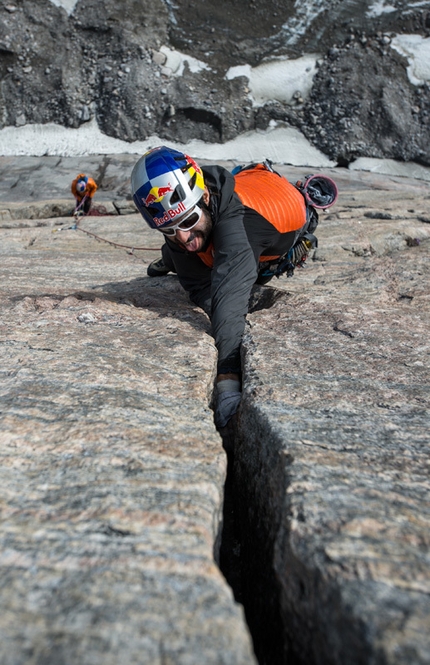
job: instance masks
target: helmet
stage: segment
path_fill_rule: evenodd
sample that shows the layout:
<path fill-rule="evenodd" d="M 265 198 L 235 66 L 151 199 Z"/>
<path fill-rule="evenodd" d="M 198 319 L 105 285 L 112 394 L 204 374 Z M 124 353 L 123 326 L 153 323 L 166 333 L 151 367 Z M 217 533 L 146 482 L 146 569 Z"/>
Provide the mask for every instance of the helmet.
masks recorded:
<path fill-rule="evenodd" d="M 131 176 L 133 199 L 138 209 L 150 227 L 157 229 L 169 224 L 175 219 L 183 216 L 199 202 L 205 190 L 204 180 L 202 171 L 192 158 L 175 150 L 162 146 L 150 150 L 141 157 L 134 167 Z"/>
<path fill-rule="evenodd" d="M 76 191 L 81 194 L 85 192 L 86 186 L 87 186 L 88 178 L 89 177 L 85 176 L 80 178 L 79 179 L 76 185 Z"/>
<path fill-rule="evenodd" d="M 305 176 L 306 179 L 304 183 L 300 182 L 296 183 L 296 185 L 302 192 L 308 204 L 315 208 L 324 209 L 330 207 L 336 202 L 338 195 L 338 189 L 335 182 L 330 178 L 320 174 Z"/>

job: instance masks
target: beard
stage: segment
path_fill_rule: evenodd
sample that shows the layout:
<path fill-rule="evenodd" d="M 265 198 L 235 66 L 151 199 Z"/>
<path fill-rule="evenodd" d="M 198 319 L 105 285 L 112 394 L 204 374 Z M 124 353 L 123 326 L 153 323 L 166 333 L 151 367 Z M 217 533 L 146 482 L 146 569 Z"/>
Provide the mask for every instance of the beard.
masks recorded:
<path fill-rule="evenodd" d="M 190 253 L 206 251 L 211 241 L 213 224 L 208 211 L 204 210 L 204 216 L 196 227 L 192 229 L 186 243 L 178 242 L 175 237 L 175 241 L 181 248 Z"/>

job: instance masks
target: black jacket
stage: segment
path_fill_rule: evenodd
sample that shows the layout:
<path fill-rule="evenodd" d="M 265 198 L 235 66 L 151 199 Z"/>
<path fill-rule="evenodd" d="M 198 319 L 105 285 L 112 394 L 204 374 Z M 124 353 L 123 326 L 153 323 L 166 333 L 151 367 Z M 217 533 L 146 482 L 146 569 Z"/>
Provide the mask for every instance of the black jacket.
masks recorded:
<path fill-rule="evenodd" d="M 220 166 L 202 167 L 206 183 L 211 193 L 211 212 L 213 224 L 213 268 L 209 268 L 197 254 L 186 252 L 167 239 L 163 249 L 163 258 L 166 265 L 175 271 L 183 288 L 188 292 L 192 301 L 208 313 L 212 323 L 212 332 L 218 351 L 218 373 L 240 373 L 240 349 L 251 290 L 257 278 L 260 256 L 280 256 L 286 253 L 294 243 L 299 232 L 281 233 L 267 220 L 254 210 L 243 205 L 234 190 L 235 183 L 233 175 Z"/>

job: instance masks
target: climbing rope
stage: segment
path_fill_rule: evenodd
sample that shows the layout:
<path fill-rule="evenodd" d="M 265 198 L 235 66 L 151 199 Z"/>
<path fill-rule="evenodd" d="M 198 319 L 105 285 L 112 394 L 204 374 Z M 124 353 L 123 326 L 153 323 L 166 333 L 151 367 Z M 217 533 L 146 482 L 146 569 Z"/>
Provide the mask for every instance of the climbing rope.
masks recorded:
<path fill-rule="evenodd" d="M 161 251 L 161 248 L 137 247 L 130 246 L 114 242 L 100 236 L 94 233 L 80 227 L 81 220 L 85 217 L 95 215 L 89 215 L 90 211 L 84 214 L 79 215 L 80 208 L 81 208 L 87 196 L 85 196 L 80 203 L 75 209 L 73 215 L 75 218 L 75 224 L 72 228 L 80 231 L 94 238 L 99 241 L 104 242 L 112 246 L 129 250 L 128 254 L 133 254 L 135 250 L 144 251 Z"/>

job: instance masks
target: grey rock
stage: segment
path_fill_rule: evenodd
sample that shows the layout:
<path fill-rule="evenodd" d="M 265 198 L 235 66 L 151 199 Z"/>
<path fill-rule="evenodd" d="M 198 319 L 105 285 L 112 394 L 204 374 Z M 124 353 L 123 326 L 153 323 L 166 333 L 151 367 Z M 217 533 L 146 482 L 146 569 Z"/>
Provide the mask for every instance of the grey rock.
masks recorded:
<path fill-rule="evenodd" d="M 364 46 L 355 43 L 355 48 L 338 50 L 336 57 L 336 69 L 332 68 L 332 59 L 326 59 L 318 70 L 310 98 L 305 105 L 305 126 L 302 131 L 311 138 L 315 116 L 326 132 L 320 144 L 323 151 L 341 164 L 346 164 L 360 156 L 385 157 L 390 156 L 401 161 L 417 161 L 421 163 L 429 163 L 428 145 L 430 140 L 429 127 L 421 113 L 416 100 L 423 94 L 427 105 L 430 101 L 429 90 L 412 86 L 407 79 L 404 59 L 391 49 L 383 60 L 379 56 L 377 46 L 374 41 Z M 328 90 L 326 81 L 328 74 L 332 82 Z M 338 121 L 338 116 L 345 116 L 348 120 Z"/>
<path fill-rule="evenodd" d="M 258 584 L 245 600 L 257 640 L 257 652 L 271 662 L 329 663 L 428 664 L 430 651 L 428 625 L 430 620 L 429 521 L 430 514 L 428 353 L 429 303 L 428 265 L 430 242 L 429 226 L 418 219 L 429 203 L 425 184 L 375 180 L 369 189 L 339 173 L 337 178 L 341 193 L 337 206 L 322 216 L 317 234 L 326 261 L 313 261 L 290 281 L 282 278 L 261 290 L 274 289 L 279 295 L 270 307 L 249 315 L 249 329 L 244 347 L 245 394 L 240 415 L 239 438 L 235 451 L 236 481 L 242 507 L 240 519 L 244 534 L 244 558 L 248 563 L 248 576 Z M 366 213 L 388 210 L 392 219 Z M 410 244 L 407 239 L 416 237 L 420 243 Z M 363 248 L 352 253 L 346 246 Z M 257 550 L 258 561 L 251 556 Z"/>
<path fill-rule="evenodd" d="M 52 219 L 43 227 L 30 220 L 20 226 L 0 228 L 2 337 L 0 347 L 2 381 L 0 434 L 2 501 L 0 620 L 0 660 L 4 663 L 133 663 L 231 664 L 255 662 L 242 608 L 237 605 L 216 564 L 226 465 L 225 455 L 209 407 L 216 355 L 206 316 L 191 307 L 174 278 L 152 281 L 145 277 L 145 265 L 157 255 L 159 239 L 144 230 L 139 216 L 87 217 L 86 229 L 117 243 L 152 246 L 156 250 L 134 253 L 99 242 Z"/>
<path fill-rule="evenodd" d="M 0 593 L 0 649 L 4 662 L 59 662 L 254 663 L 243 615 L 216 566 L 226 463 L 208 406 L 212 392 L 215 353 L 207 317 L 189 304 L 175 278 L 146 279 L 146 265 L 159 255 L 161 240 L 136 214 L 82 219 L 82 228 L 108 241 L 103 243 L 73 228 L 72 218 L 6 219 L 0 223 L 2 337 L 0 347 L 2 374 L 0 448 L 3 456 L 2 561 L 5 582 Z M 245 381 L 235 454 L 236 485 L 241 505 L 243 595 L 260 662 L 415 664 L 428 663 L 429 579 L 428 554 L 429 477 L 428 460 L 428 255 L 430 238 L 427 183 L 406 178 L 331 169 L 341 192 L 336 206 L 320 216 L 319 247 L 304 269 L 254 291 L 244 349 Z M 123 194 L 135 157 L 129 155 L 94 158 L 1 158 L 0 211 L 28 207 L 59 205 L 38 198 L 44 190 L 66 198 L 71 178 L 82 169 L 100 177 L 96 201 L 114 201 L 120 213 L 129 203 Z M 282 166 L 277 168 L 293 182 L 305 175 L 300 169 Z M 25 188 L 34 173 L 34 187 Z"/>
<path fill-rule="evenodd" d="M 108 214 L 131 214 L 137 211 L 132 200 L 130 178 L 131 171 L 138 158 L 132 154 L 110 155 L 71 157 L 54 157 L 50 156 L 36 157 L 0 157 L 0 209 L 10 210 L 10 217 L 14 219 L 30 217 L 35 218 L 58 216 L 72 213 L 74 206 L 74 199 L 71 193 L 71 182 L 78 173 L 84 172 L 93 177 L 99 187 L 93 201 L 95 207 L 103 207 Z M 233 164 L 225 163 L 227 167 L 232 168 Z M 206 160 L 199 160 L 203 165 Z"/>
<path fill-rule="evenodd" d="M 152 56 L 152 60 L 156 65 L 163 66 L 165 63 L 167 58 L 166 54 L 162 53 L 158 51 L 153 51 Z"/>
<path fill-rule="evenodd" d="M 2 220 L 45 220 L 48 218 L 72 216 L 74 208 L 74 203 L 72 199 L 59 200 L 51 201 L 38 201 L 31 204 L 17 203 L 12 202 L 0 207 L 0 216 Z"/>
<path fill-rule="evenodd" d="M 174 3 L 124 1 L 120 5 L 109 0 L 80 1 L 70 15 L 48 0 L 36 3 L 23 0 L 18 7 L 7 5 L 0 12 L 0 43 L 3 58 L 0 68 L 0 126 L 54 122 L 67 127 L 78 127 L 94 116 L 103 133 L 131 142 L 157 135 L 169 141 L 187 142 L 196 138 L 212 142 L 225 142 L 248 130 L 267 128 L 271 120 L 296 126 L 317 147 L 342 165 L 360 156 L 376 156 L 429 163 L 428 86 L 414 87 L 406 76 L 407 61 L 390 48 L 391 34 L 406 32 L 428 36 L 428 13 L 425 8 L 401 2 L 395 11 L 372 18 L 367 15 L 372 3 L 326 1 L 324 12 L 314 11 L 307 5 L 290 2 L 235 2 L 234 12 L 226 2 L 212 6 L 193 7 L 191 18 L 189 4 L 183 0 Z M 227 68 L 247 63 L 253 66 L 281 57 L 297 58 L 307 53 L 316 53 L 321 57 L 310 100 L 297 95 L 292 104 L 266 102 L 264 106 L 250 108 L 246 77 L 226 81 Z M 187 64 L 178 78 L 165 63 L 164 45 L 207 63 L 210 69 L 193 72 Z M 172 118 L 171 106 L 177 110 Z"/>
<path fill-rule="evenodd" d="M 91 119 L 91 115 L 89 107 L 86 105 L 84 105 L 81 110 L 80 115 L 82 122 L 86 122 L 90 120 Z"/>
<path fill-rule="evenodd" d="M 137 212 L 137 209 L 133 201 L 121 200 L 117 200 L 114 204 L 116 210 L 117 210 L 118 214 L 123 215 L 133 214 Z"/>

